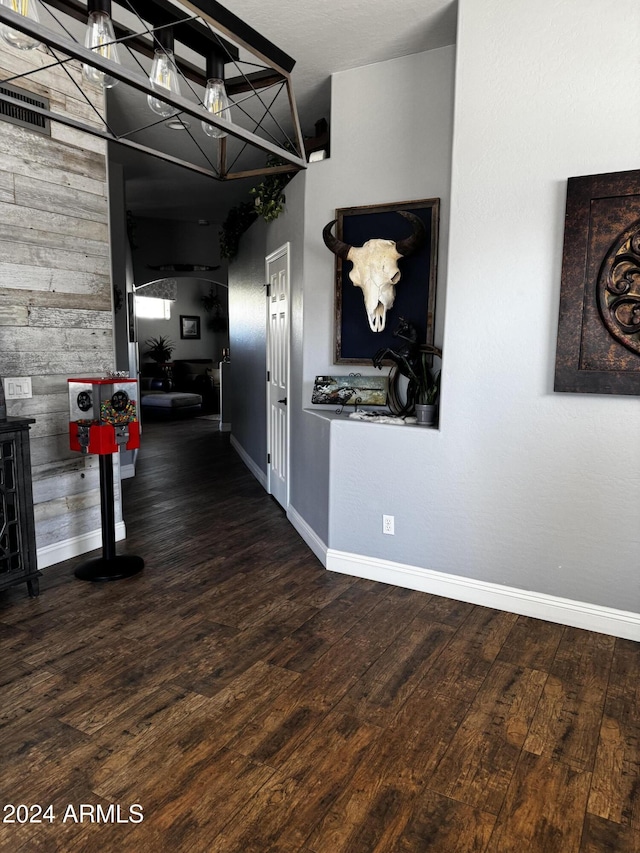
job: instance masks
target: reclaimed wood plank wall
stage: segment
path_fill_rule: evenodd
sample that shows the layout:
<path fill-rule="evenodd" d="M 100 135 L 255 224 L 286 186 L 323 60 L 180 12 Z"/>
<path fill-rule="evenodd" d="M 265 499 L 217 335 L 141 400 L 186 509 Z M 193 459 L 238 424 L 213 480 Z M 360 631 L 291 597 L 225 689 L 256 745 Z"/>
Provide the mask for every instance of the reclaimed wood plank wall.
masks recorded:
<path fill-rule="evenodd" d="M 69 449 L 67 377 L 94 376 L 115 368 L 105 143 L 99 139 L 53 122 L 50 137 L 0 121 L 0 376 L 31 376 L 33 399 L 7 402 L 8 414 L 35 417 L 31 432 L 31 443 L 37 546 L 41 566 L 58 560 L 41 556 L 42 548 L 48 555 L 101 529 L 98 463 L 97 456 L 82 457 Z M 91 106 L 84 102 L 75 82 L 87 93 L 91 91 L 81 79 L 79 63 L 66 64 L 73 81 L 61 67 L 44 68 L 52 62 L 42 47 L 30 52 L 14 51 L 3 45 L 0 51 L 0 75 L 3 80 L 36 68 L 43 69 L 15 83 L 50 100 L 50 109 L 100 124 Z M 102 92 L 96 88 L 91 95 L 96 110 L 104 111 Z M 121 519 L 120 492 L 116 490 L 116 520 Z"/>

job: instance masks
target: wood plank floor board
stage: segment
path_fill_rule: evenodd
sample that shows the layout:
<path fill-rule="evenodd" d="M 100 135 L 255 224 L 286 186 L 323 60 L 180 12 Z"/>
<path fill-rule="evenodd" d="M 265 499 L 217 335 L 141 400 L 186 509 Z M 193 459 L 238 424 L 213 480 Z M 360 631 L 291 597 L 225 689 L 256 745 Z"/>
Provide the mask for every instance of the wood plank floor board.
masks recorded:
<path fill-rule="evenodd" d="M 76 580 L 72 571 L 85 556 L 46 569 L 36 601 L 20 586 L 0 592 L 0 793 L 3 803 L 53 803 L 58 817 L 54 824 L 0 824 L 1 853 L 301 853 L 640 853 L 640 644 L 327 571 L 321 565 L 211 421 L 181 420 L 145 425 L 137 476 L 122 483 L 128 538 L 117 549 L 144 557 L 145 570 L 129 580 L 97 585 Z M 66 806 L 127 812 L 134 802 L 142 805 L 144 821 L 61 822 Z"/>
<path fill-rule="evenodd" d="M 575 770 L 566 764 L 550 762 L 546 757 L 523 752 L 506 794 L 505 800 L 485 853 L 520 853 L 525 850 L 529 853 L 579 853 L 581 841 L 583 820 L 577 821 L 573 817 L 577 812 L 584 817 L 588 797 L 591 773 Z"/>
<path fill-rule="evenodd" d="M 130 832 L 127 838 L 130 849 L 177 850 L 191 850 L 206 853 L 218 848 L 221 834 L 228 823 L 237 824 L 235 816 L 246 802 L 262 790 L 274 773 L 273 769 L 254 764 L 238 754 L 224 749 L 215 753 L 211 760 L 192 770 L 188 776 L 181 775 L 179 788 L 173 785 L 174 795 L 160 801 L 147 798 L 150 809 L 149 818 Z M 112 831 L 114 846 L 119 841 L 116 827 Z"/>
<path fill-rule="evenodd" d="M 307 669 L 344 635 L 378 603 L 381 593 L 364 589 L 354 584 L 319 610 L 283 640 L 269 658 L 269 662 L 301 672 Z"/>
<path fill-rule="evenodd" d="M 429 679 L 443 695 L 451 697 L 455 696 L 467 701 L 472 701 L 483 682 L 518 617 L 513 614 L 482 608 L 477 608 L 470 611 L 446 647 L 435 662 L 429 673 Z"/>
<path fill-rule="evenodd" d="M 640 764 L 637 747 L 640 742 L 640 644 L 617 639 L 607 690 L 604 713 L 588 809 L 592 813 L 626 825 L 631 825 L 637 830 L 640 826 Z"/>
<path fill-rule="evenodd" d="M 463 623 L 474 610 L 474 606 L 468 603 L 433 595 L 430 595 L 421 616 L 428 621 L 439 622 L 453 627 L 457 627 Z"/>
<path fill-rule="evenodd" d="M 391 850 L 395 853 L 424 853 L 424 851 L 456 851 L 456 853 L 483 853 L 491 836 L 496 820 L 495 816 L 427 789 L 414 799 L 410 818 Z"/>
<path fill-rule="evenodd" d="M 413 621 L 389 646 L 347 693 L 338 706 L 343 713 L 352 713 L 361 718 L 380 725 L 386 725 L 391 722 L 409 696 L 422 680 L 428 678 L 429 669 L 450 640 L 455 629 L 436 623 L 417 622 Z"/>
<path fill-rule="evenodd" d="M 547 677 L 545 673 L 496 661 L 475 698 L 430 781 L 430 787 L 451 798 L 495 815 L 499 813 Z"/>
<path fill-rule="evenodd" d="M 579 853 L 638 853 L 640 849 L 640 843 L 637 831 L 630 827 L 622 825 L 588 814 L 585 821 L 582 841 Z"/>
<path fill-rule="evenodd" d="M 534 669 L 549 672 L 565 630 L 564 626 L 528 617 L 520 616 L 514 625 L 498 655 L 499 660 L 515 663 Z"/>
<path fill-rule="evenodd" d="M 567 627 L 554 658 L 540 704 L 524 746 L 524 750 L 540 755 L 552 755 L 554 760 L 564 762 L 577 769 L 592 770 L 595 760 L 606 691 L 614 650 L 614 638 Z"/>
<path fill-rule="evenodd" d="M 216 850 L 220 853 L 234 853 L 239 850 L 256 853 L 272 849 L 296 849 L 300 847 L 335 799 L 346 787 L 367 749 L 380 738 L 381 729 L 333 711 L 318 724 L 317 731 L 322 737 L 306 740 L 278 769 L 271 778 L 237 815 L 233 822 L 216 841 Z"/>

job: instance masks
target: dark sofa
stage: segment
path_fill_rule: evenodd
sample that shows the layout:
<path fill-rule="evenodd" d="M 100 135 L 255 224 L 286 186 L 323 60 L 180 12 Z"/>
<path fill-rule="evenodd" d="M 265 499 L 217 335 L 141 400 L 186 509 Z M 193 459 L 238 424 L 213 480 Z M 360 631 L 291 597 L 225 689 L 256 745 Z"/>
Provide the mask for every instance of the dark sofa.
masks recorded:
<path fill-rule="evenodd" d="M 190 359 L 188 360 L 174 360 L 172 367 L 172 385 L 174 390 L 201 395 L 203 411 L 214 413 L 219 411 L 220 383 L 220 376 L 219 365 L 211 359 Z"/>

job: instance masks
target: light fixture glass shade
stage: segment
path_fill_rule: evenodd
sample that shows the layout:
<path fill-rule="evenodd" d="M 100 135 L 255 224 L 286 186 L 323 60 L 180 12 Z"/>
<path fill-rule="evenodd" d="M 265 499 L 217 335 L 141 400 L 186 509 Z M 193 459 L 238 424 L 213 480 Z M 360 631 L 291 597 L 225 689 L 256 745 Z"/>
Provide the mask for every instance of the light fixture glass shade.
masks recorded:
<path fill-rule="evenodd" d="M 173 52 L 167 49 L 159 49 L 154 52 L 154 57 L 151 72 L 149 77 L 151 86 L 156 91 L 164 89 L 173 94 L 180 95 L 179 75 L 173 56 Z M 149 108 L 158 115 L 165 118 L 178 114 L 178 109 L 148 94 L 147 99 Z"/>
<path fill-rule="evenodd" d="M 204 98 L 204 106 L 207 111 L 227 121 L 231 121 L 230 101 L 227 95 L 223 79 L 210 79 L 207 81 Z M 214 138 L 222 138 L 228 135 L 226 132 L 206 122 L 201 122 L 202 128 L 205 134 Z"/>
<path fill-rule="evenodd" d="M 38 46 L 39 42 L 32 37 L 19 31 L 2 24 L 0 27 L 0 36 L 4 42 L 13 47 L 22 50 L 30 50 Z M 37 12 L 35 0 L 0 0 L 6 7 L 30 19 L 35 22 L 39 22 L 39 17 Z"/>
<path fill-rule="evenodd" d="M 119 63 L 118 47 L 115 43 L 115 35 L 112 20 L 107 12 L 100 10 L 89 13 L 85 38 L 85 47 L 95 51 L 104 58 Z M 88 64 L 83 64 L 83 78 L 88 82 L 100 86 L 105 89 L 111 88 L 117 84 L 118 80 L 110 75 Z"/>

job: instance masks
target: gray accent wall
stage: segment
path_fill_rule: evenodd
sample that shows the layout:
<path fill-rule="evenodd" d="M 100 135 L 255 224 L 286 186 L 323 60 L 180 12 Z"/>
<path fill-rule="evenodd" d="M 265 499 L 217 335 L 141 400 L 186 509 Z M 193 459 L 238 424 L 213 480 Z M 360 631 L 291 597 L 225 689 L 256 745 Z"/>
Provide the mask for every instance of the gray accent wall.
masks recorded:
<path fill-rule="evenodd" d="M 453 104 L 454 47 L 449 47 L 334 76 L 332 111 L 332 157 L 309 166 L 306 172 L 296 176 L 285 190 L 287 202 L 284 214 L 268 226 L 259 220 L 243 237 L 238 258 L 229 264 L 230 331 L 233 372 L 233 436 L 261 469 L 266 472 L 266 404 L 264 383 L 255 379 L 264 370 L 266 306 L 258 294 L 264 281 L 264 257 L 289 240 L 291 247 L 291 359 L 290 420 L 291 468 L 290 507 L 325 548 L 334 541 L 329 518 L 342 492 L 341 474 L 330 466 L 332 434 L 329 420 L 312 414 L 311 391 L 315 375 L 337 371 L 333 364 L 334 258 L 322 243 L 321 230 L 340 207 L 435 197 L 441 198 L 439 313 L 444 304 Z M 386 88 L 387 120 L 380 122 L 378 97 Z M 249 410 L 245 392 L 248 387 L 257 403 Z M 373 366 L 357 366 L 361 373 L 375 373 Z M 442 320 L 438 312 L 435 333 L 441 336 Z M 350 366 L 341 366 L 340 372 L 349 372 Z M 396 150 L 400 138 L 403 150 Z"/>
<path fill-rule="evenodd" d="M 459 579 L 476 588 L 502 589 L 623 611 L 640 612 L 637 572 L 640 519 L 625 509 L 640 504 L 640 410 L 635 399 L 605 395 L 555 394 L 553 387 L 567 177 L 637 168 L 640 110 L 630 110 L 624 57 L 634 53 L 632 22 L 640 23 L 638 4 L 622 1 L 625 13 L 612 18 L 607 7 L 591 4 L 587 15 L 578 0 L 535 6 L 523 0 L 460 1 L 458 45 L 333 75 L 331 159 L 310 165 L 305 177 L 301 306 L 292 323 L 293 352 L 302 351 L 302 366 L 296 365 L 291 507 L 334 557 L 386 567 L 403 566 Z M 336 369 L 332 362 L 334 260 L 322 243 L 321 230 L 337 208 L 438 196 L 442 199 L 436 339 L 445 349 L 439 430 L 365 424 L 308 413 L 313 376 Z M 382 513 L 395 515 L 395 536 L 382 535 Z M 548 48 L 557 32 L 571 33 L 560 51 Z M 598 45 L 598 75 L 592 73 L 590 45 Z M 624 135 L 610 132 L 623 114 L 627 121 Z"/>
<path fill-rule="evenodd" d="M 267 253 L 266 226 L 262 220 L 258 220 L 241 239 L 241 249 L 237 258 L 229 263 L 229 321 L 230 339 L 232 435 L 234 439 L 262 472 L 266 474 L 266 312 L 265 259 Z"/>
<path fill-rule="evenodd" d="M 296 494 L 295 508 L 328 547 L 366 554 L 382 554 L 378 549 L 392 537 L 381 536 L 381 510 L 377 505 L 406 475 L 402 459 L 413 470 L 412 458 L 404 456 L 405 436 L 398 428 L 349 423 L 345 432 L 336 430 L 336 423 L 324 417 L 333 407 L 313 407 L 310 400 L 315 375 L 356 370 L 364 374 L 379 375 L 372 365 L 333 365 L 334 320 L 334 257 L 325 247 L 321 236 L 324 225 L 335 217 L 335 208 L 438 197 L 441 209 L 435 339 L 441 345 L 447 280 L 446 276 L 450 190 L 455 48 L 451 46 L 332 76 L 332 158 L 308 166 L 305 205 L 305 255 L 302 400 L 305 408 L 304 435 L 298 445 L 305 450 L 293 459 L 301 489 Z M 313 483 L 320 468 L 329 482 L 326 518 L 319 518 L 315 501 L 302 491 Z M 386 456 L 394 461 L 395 475 L 383 471 L 378 446 L 385 435 Z M 379 103 L 385 103 L 385 118 L 381 121 Z M 359 463 L 345 467 L 343 456 Z M 398 434 L 391 440 L 388 429 Z M 344 443 L 345 434 L 354 442 Z M 322 417 L 310 413 L 314 408 Z"/>

